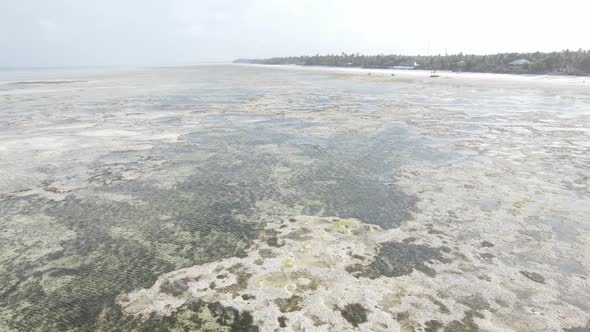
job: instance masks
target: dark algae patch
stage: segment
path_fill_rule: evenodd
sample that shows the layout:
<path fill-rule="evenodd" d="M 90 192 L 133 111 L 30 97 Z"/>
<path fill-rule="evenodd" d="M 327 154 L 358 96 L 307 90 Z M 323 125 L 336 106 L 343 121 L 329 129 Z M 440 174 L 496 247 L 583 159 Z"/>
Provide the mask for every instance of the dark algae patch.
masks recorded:
<path fill-rule="evenodd" d="M 474 311 L 467 311 L 464 318 L 460 320 L 456 320 L 452 321 L 445 326 L 444 332 L 478 332 L 482 330 L 478 326 L 474 321 L 474 317 L 480 318 L 484 317 Z"/>
<path fill-rule="evenodd" d="M 283 328 L 287 327 L 287 324 L 286 323 L 288 319 L 286 317 L 282 316 L 281 316 L 277 318 L 280 327 Z"/>
<path fill-rule="evenodd" d="M 249 312 L 241 312 L 231 307 L 224 306 L 217 302 L 209 303 L 199 300 L 195 300 L 179 308 L 173 315 L 167 316 L 160 316 L 153 314 L 146 318 L 140 317 L 134 318 L 123 316 L 120 310 L 112 309 L 105 309 L 98 318 L 96 323 L 95 330 L 100 332 L 129 331 L 148 332 L 157 331 L 161 332 L 172 331 L 200 331 L 215 332 L 219 331 L 236 332 L 258 332 L 259 328 L 254 324 L 252 316 Z"/>
<path fill-rule="evenodd" d="M 444 261 L 440 250 L 422 245 L 409 244 L 396 242 L 387 242 L 382 244 L 380 251 L 374 261 L 370 264 L 370 268 L 388 277 L 396 277 L 409 274 L 415 269 L 431 276 L 435 276 L 435 271 L 424 263 L 435 261 Z"/>
<path fill-rule="evenodd" d="M 440 249 L 416 244 L 400 242 L 386 242 L 381 244 L 379 251 L 373 262 L 366 266 L 361 264 L 357 264 L 347 267 L 347 271 L 358 277 L 362 277 L 377 278 L 381 276 L 392 277 L 397 277 L 410 274 L 415 270 L 422 272 L 430 276 L 434 276 L 436 272 L 424 263 L 436 261 L 445 262 L 449 261 L 443 257 Z"/>
<path fill-rule="evenodd" d="M 352 325 L 356 327 L 360 324 L 367 322 L 367 315 L 368 311 L 361 304 L 357 303 L 352 303 L 345 306 L 340 310 L 343 317 Z"/>
<path fill-rule="evenodd" d="M 385 229 L 397 227 L 404 219 L 408 218 L 410 208 L 415 204 L 415 199 L 384 183 L 384 179 L 390 178 L 391 170 L 398 166 L 401 159 L 400 155 L 406 153 L 414 147 L 405 139 L 403 131 L 393 128 L 389 128 L 369 135 L 349 134 L 341 134 L 326 142 L 319 142 L 317 149 L 305 148 L 304 153 L 317 160 L 307 167 L 304 174 L 297 174 L 292 185 L 303 193 L 307 193 L 308 197 L 322 202 L 323 206 L 316 207 L 327 216 L 338 216 L 344 218 L 357 218 L 372 224 L 376 224 Z M 312 215 L 318 213 L 310 206 L 304 213 Z"/>
<path fill-rule="evenodd" d="M 494 247 L 494 244 L 488 241 L 482 241 L 480 245 L 483 247 Z"/>
<path fill-rule="evenodd" d="M 280 311 L 285 313 L 288 312 L 300 311 L 303 307 L 302 305 L 303 299 L 301 296 L 295 295 L 293 295 L 289 298 L 280 298 L 275 300 L 275 304 L 278 306 Z"/>
<path fill-rule="evenodd" d="M 436 332 L 440 331 L 443 327 L 444 326 L 442 322 L 435 320 L 431 320 L 426 322 L 425 321 L 425 326 L 424 331 L 427 332 Z"/>

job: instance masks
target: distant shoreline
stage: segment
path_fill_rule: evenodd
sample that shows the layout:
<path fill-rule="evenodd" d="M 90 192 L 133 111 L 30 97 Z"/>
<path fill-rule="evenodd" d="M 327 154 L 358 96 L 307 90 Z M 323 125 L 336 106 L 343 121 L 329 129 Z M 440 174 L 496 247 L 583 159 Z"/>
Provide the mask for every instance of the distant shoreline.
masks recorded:
<path fill-rule="evenodd" d="M 376 70 L 387 70 L 392 72 L 397 72 L 401 71 L 406 72 L 429 72 L 433 70 L 429 69 L 423 68 L 404 69 L 389 67 L 367 67 L 347 66 L 325 65 L 288 64 L 272 64 L 241 62 L 233 61 L 232 64 L 255 65 L 274 67 L 290 66 L 306 68 L 326 68 L 349 69 Z M 590 73 L 586 74 L 571 74 L 556 72 L 538 72 L 540 73 L 522 72 L 515 71 L 513 72 L 507 71 L 503 72 L 493 71 L 456 71 L 441 69 L 436 69 L 437 72 L 446 72 L 458 74 L 464 73 L 469 74 L 487 74 L 510 75 L 533 76 L 543 76 L 566 77 L 590 77 Z"/>
<path fill-rule="evenodd" d="M 411 70 L 389 69 L 363 68 L 353 67 L 286 65 L 271 65 L 238 63 L 234 63 L 233 66 L 240 66 L 251 67 L 270 70 L 281 70 L 328 74 L 329 75 L 344 75 L 361 76 L 365 78 L 375 80 L 400 81 L 409 81 L 422 82 L 430 84 L 438 84 L 483 85 L 493 87 L 506 88 L 539 87 L 552 88 L 556 86 L 568 86 L 572 89 L 580 89 L 587 92 L 590 87 L 590 77 L 587 76 L 532 74 L 492 73 L 474 72 L 463 72 L 439 71 L 437 78 L 430 78 L 431 71 L 420 69 Z"/>
<path fill-rule="evenodd" d="M 590 76 L 590 50 L 581 50 L 543 53 L 539 52 L 529 53 L 503 53 L 484 55 L 466 55 L 461 53 L 452 55 L 413 56 L 399 55 L 371 55 L 351 54 L 302 56 L 288 57 L 279 57 L 263 59 L 236 59 L 233 63 L 269 65 L 292 65 L 349 68 L 372 69 L 387 69 L 444 71 L 478 73 L 522 74 L 545 75 L 581 76 Z"/>

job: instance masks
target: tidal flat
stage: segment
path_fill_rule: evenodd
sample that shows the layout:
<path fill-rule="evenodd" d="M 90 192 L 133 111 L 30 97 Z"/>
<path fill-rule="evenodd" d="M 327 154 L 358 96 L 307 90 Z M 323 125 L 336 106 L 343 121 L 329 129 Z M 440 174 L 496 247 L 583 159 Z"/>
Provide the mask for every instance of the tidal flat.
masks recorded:
<path fill-rule="evenodd" d="M 235 65 L 206 65 L 88 72 L 29 73 L 27 77 L 0 81 L 0 331 L 589 331 L 590 323 L 590 86 L 584 78 L 557 78 L 498 75 L 443 74 L 434 80 L 415 71 L 392 76 L 386 71 L 349 70 Z"/>

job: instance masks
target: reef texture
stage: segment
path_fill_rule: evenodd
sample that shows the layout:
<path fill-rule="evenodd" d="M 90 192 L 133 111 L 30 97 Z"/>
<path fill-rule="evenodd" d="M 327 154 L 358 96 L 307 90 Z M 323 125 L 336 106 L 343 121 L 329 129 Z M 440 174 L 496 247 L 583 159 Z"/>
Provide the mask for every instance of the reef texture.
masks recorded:
<path fill-rule="evenodd" d="M 180 68 L 157 68 L 108 73 L 71 79 L 0 82 L 0 331 L 166 331 L 170 330 L 223 331 L 345 331 L 585 331 L 590 321 L 590 114 L 589 84 L 577 78 L 452 75 L 432 79 L 417 72 L 395 76 L 376 70 L 370 76 L 360 70 L 238 66 L 200 66 Z"/>

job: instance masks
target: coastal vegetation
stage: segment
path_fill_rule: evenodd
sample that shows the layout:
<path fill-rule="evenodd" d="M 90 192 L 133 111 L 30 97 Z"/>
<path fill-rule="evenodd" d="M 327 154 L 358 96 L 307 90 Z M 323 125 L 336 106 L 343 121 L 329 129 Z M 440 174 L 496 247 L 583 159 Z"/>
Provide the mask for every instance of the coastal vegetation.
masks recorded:
<path fill-rule="evenodd" d="M 375 55 L 351 54 L 343 53 L 339 55 L 324 55 L 281 57 L 262 59 L 238 59 L 233 63 L 242 63 L 276 65 L 284 65 L 289 64 L 313 66 L 355 67 L 366 68 L 392 68 L 459 71 L 472 72 L 515 73 L 581 75 L 590 75 L 590 50 L 580 49 L 576 51 L 564 50 L 559 52 L 509 53 L 501 53 L 486 55 L 463 54 L 463 53 L 448 55 L 433 55 L 429 56 L 421 55 L 412 56 L 408 55 Z"/>

